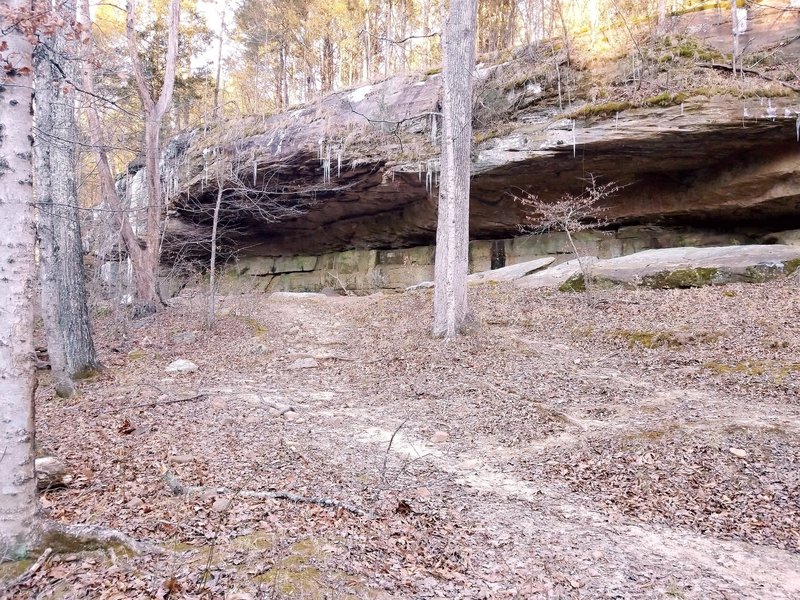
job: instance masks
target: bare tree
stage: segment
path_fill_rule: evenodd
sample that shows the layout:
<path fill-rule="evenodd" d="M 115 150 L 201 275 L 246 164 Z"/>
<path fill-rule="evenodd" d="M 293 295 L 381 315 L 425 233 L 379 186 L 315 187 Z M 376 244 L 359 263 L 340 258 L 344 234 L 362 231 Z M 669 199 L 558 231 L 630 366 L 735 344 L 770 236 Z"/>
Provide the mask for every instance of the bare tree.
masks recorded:
<path fill-rule="evenodd" d="M 126 33 L 128 50 L 141 107 L 144 124 L 145 183 L 147 191 L 146 220 L 142 238 L 135 232 L 123 202 L 117 193 L 98 112 L 94 106 L 90 106 L 87 113 L 91 141 L 98 155 L 98 170 L 104 195 L 115 218 L 127 252 L 133 266 L 135 282 L 134 316 L 142 316 L 156 311 L 160 303 L 158 288 L 158 276 L 163 203 L 161 177 L 159 167 L 161 126 L 172 99 L 176 68 L 180 1 L 170 0 L 168 24 L 168 39 L 164 80 L 157 99 L 152 96 L 148 86 L 142 62 L 138 54 L 135 28 L 136 20 L 136 0 L 129 0 L 127 7 Z M 94 67 L 90 59 L 83 62 L 83 88 L 92 97 L 96 97 L 94 86 Z M 88 32 L 90 26 L 89 5 L 88 0 L 82 0 L 81 17 Z"/>
<path fill-rule="evenodd" d="M 473 69 L 475 62 L 475 39 L 477 0 L 451 0 L 443 29 L 443 119 L 440 182 L 435 266 L 434 322 L 433 334 L 450 340 L 463 330 L 468 319 L 467 295 L 470 173 L 471 161 Z"/>
<path fill-rule="evenodd" d="M 0 101 L 3 107 L 0 114 L 0 220 L 4 229 L 0 242 L 0 414 L 0 560 L 24 556 L 35 541 L 34 521 L 37 509 L 34 469 L 34 437 L 33 398 L 35 386 L 33 335 L 33 300 L 35 285 L 34 245 L 35 241 L 30 137 L 32 130 L 31 104 L 32 84 L 32 34 L 21 29 L 27 22 L 16 15 L 30 10 L 30 3 L 23 0 L 6 0 L 0 16 L 0 62 L 4 67 L 0 72 Z"/>
<path fill-rule="evenodd" d="M 522 196 L 514 196 L 526 209 L 528 223 L 520 228 L 527 233 L 541 233 L 549 231 L 562 231 L 566 234 L 568 242 L 582 273 L 586 290 L 590 290 L 591 282 L 588 259 L 578 248 L 574 236 L 578 232 L 605 226 L 609 222 L 602 217 L 605 210 L 601 203 L 617 192 L 622 187 L 613 182 L 599 184 L 595 176 L 590 175 L 588 184 L 580 195 L 566 194 L 559 200 L 554 202 L 546 202 L 531 193 L 523 192 Z"/>
<path fill-rule="evenodd" d="M 43 318 L 46 334 L 48 351 L 56 392 L 61 396 L 69 397 L 74 393 L 73 378 L 85 375 L 98 367 L 90 326 L 77 195 L 75 139 L 77 131 L 75 117 L 75 93 L 68 82 L 76 80 L 75 42 L 67 40 L 65 28 L 61 26 L 50 33 L 41 33 L 34 55 L 35 77 L 34 181 L 37 207 Z M 67 22 L 75 20 L 76 5 L 72 0 L 53 10 Z"/>

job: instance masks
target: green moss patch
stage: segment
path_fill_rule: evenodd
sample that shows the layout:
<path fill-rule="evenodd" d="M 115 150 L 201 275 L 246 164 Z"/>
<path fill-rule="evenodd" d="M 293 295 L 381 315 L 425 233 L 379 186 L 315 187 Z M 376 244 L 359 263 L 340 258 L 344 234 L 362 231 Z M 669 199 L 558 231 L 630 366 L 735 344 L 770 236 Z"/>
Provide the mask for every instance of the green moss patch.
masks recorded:
<path fill-rule="evenodd" d="M 582 273 L 578 273 L 570 277 L 563 283 L 559 287 L 559 291 L 564 292 L 586 292 L 586 283 Z"/>
<path fill-rule="evenodd" d="M 709 268 L 699 267 L 697 268 L 678 269 L 673 271 L 663 271 L 652 275 L 648 275 L 642 278 L 642 286 L 655 289 L 684 289 L 696 287 L 700 287 L 717 283 L 718 268 Z"/>

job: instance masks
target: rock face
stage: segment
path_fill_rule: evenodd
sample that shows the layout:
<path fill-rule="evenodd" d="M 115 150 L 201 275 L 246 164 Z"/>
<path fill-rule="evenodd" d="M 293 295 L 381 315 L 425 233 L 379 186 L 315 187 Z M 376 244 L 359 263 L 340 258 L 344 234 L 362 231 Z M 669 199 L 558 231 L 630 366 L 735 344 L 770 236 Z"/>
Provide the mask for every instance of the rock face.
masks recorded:
<path fill-rule="evenodd" d="M 555 200 L 567 193 L 580 193 L 589 172 L 625 187 L 608 202 L 606 217 L 616 223 L 683 224 L 721 228 L 756 227 L 764 231 L 800 226 L 800 146 L 796 141 L 797 98 L 772 99 L 770 108 L 755 100 L 695 97 L 675 106 L 630 109 L 615 115 L 585 119 L 563 118 L 548 108 L 522 115 L 510 131 L 478 143 L 474 154 L 470 220 L 472 238 L 499 238 L 514 235 L 526 218 L 524 209 L 512 194 L 526 188 L 545 200 Z M 248 248 L 246 255 L 275 257 L 313 255 L 356 248 L 394 248 L 431 244 L 435 238 L 436 194 L 425 187 L 437 178 L 436 160 L 424 158 L 433 150 L 426 144 L 419 160 L 398 163 L 388 158 L 400 149 L 385 149 L 381 156 L 368 156 L 362 127 L 344 136 L 341 172 L 338 166 L 338 146 L 327 168 L 319 159 L 319 140 L 328 138 L 313 123 L 333 119 L 337 110 L 370 111 L 390 90 L 374 90 L 377 99 L 349 103 L 340 93 L 317 106 L 267 120 L 261 128 L 268 130 L 227 144 L 219 155 L 237 155 L 242 171 L 256 172 L 256 189 L 269 185 L 267 206 L 251 207 L 260 200 L 247 197 L 231 200 L 221 217 L 228 244 Z M 178 168 L 173 184 L 175 213 L 168 223 L 169 247 L 183 249 L 209 226 L 207 211 L 199 212 L 197 207 L 210 206 L 217 189 L 204 173 L 216 167 L 201 164 L 185 153 L 196 153 L 211 141 L 197 134 L 173 160 L 186 165 L 185 172 Z M 386 118 L 400 120 L 415 112 L 422 114 L 434 111 L 438 76 L 420 84 L 419 104 L 395 106 Z"/>
<path fill-rule="evenodd" d="M 753 76 L 745 93 L 726 73 L 695 64 L 712 58 L 683 58 L 686 49 L 678 35 L 660 45 L 647 97 L 638 87 L 621 97 L 625 77 L 600 90 L 590 67 L 582 71 L 552 68 L 555 50 L 549 47 L 524 49 L 499 64 L 478 64 L 470 223 L 473 240 L 503 240 L 505 253 L 528 215 L 515 195 L 526 189 L 546 201 L 581 192 L 590 174 L 622 187 L 604 202 L 605 216 L 614 226 L 649 226 L 704 229 L 712 236 L 724 231 L 742 244 L 770 231 L 800 227 L 800 96 L 789 87 Z M 261 289 L 294 291 L 349 288 L 402 287 L 429 279 L 431 245 L 435 240 L 441 77 L 437 74 L 398 77 L 326 96 L 314 103 L 271 116 L 243 117 L 176 137 L 166 146 L 163 165 L 170 208 L 165 243 L 165 261 L 181 255 L 205 262 L 218 174 L 226 173 L 220 222 L 222 248 L 240 260 L 231 273 L 245 275 Z M 761 15 L 750 24 L 757 33 L 748 43 L 749 50 L 783 40 L 782 57 L 797 61 L 800 23 L 778 11 L 774 19 Z M 728 53 L 729 32 L 713 10 L 686 16 L 684 31 L 694 32 Z M 536 254 L 515 259 L 507 257 L 485 267 L 477 259 L 474 272 L 534 259 Z M 131 191 L 143 189 L 134 173 L 126 184 Z M 560 96 L 562 84 L 572 86 L 569 102 Z M 626 248 L 622 253 L 662 246 L 637 243 L 639 248 Z M 359 276 L 337 282 L 334 277 L 358 272 Z M 628 69 L 625 60 L 606 69 Z M 707 55 L 725 58 L 712 48 Z"/>
<path fill-rule="evenodd" d="M 257 289 L 274 293 L 274 299 L 284 292 L 320 291 L 331 287 L 342 293 L 349 292 L 366 293 L 382 290 L 402 290 L 433 279 L 435 246 L 421 246 L 411 248 L 387 250 L 354 250 L 317 256 L 273 257 L 244 256 L 230 268 L 220 283 L 224 293 Z M 473 240 L 469 247 L 469 265 L 472 281 L 514 279 L 552 262 L 559 263 L 573 259 L 565 233 L 552 233 L 496 240 Z M 596 256 L 604 259 L 617 257 L 652 248 L 746 244 L 764 241 L 764 236 L 731 233 L 721 234 L 687 228 L 641 227 L 623 227 L 613 232 L 583 231 L 575 236 L 576 244 L 583 256 Z M 779 238 L 791 243 L 793 233 L 784 232 L 768 236 L 771 244 Z M 547 269 L 541 276 L 550 278 L 553 269 Z M 533 260 L 533 267 L 523 266 Z"/>

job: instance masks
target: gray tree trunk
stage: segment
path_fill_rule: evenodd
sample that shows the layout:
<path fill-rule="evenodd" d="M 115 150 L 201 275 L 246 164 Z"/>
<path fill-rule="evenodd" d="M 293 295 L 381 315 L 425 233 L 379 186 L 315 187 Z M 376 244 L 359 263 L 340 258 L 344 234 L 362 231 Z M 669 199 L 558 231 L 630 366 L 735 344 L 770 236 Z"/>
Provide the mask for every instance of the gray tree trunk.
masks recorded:
<path fill-rule="evenodd" d="M 471 162 L 473 70 L 475 62 L 475 37 L 477 0 L 451 0 L 447 17 L 443 21 L 443 114 L 441 163 L 435 267 L 434 322 L 434 336 L 451 339 L 464 330 L 468 317 L 467 296 L 470 172 Z"/>
<path fill-rule="evenodd" d="M 36 49 L 35 60 L 36 95 L 35 100 L 36 128 L 34 132 L 34 173 L 36 200 L 39 213 L 38 228 L 40 251 L 40 277 L 42 293 L 42 307 L 49 356 L 57 393 L 62 396 L 71 396 L 74 390 L 71 380 L 97 369 L 98 363 L 92 338 L 88 307 L 77 195 L 75 141 L 76 133 L 74 93 L 65 89 L 63 78 L 77 80 L 74 47 L 69 47 L 61 30 L 46 38 Z M 66 19 L 75 18 L 75 3 L 63 4 Z"/>
<path fill-rule="evenodd" d="M 0 76 L 0 132 L 0 221 L 3 231 L 0 241 L 0 417 L 0 560 L 23 556 L 35 544 L 36 484 L 34 476 L 34 410 L 33 397 L 35 389 L 33 330 L 33 302 L 35 283 L 34 247 L 35 243 L 30 136 L 32 132 L 31 104 L 32 80 L 32 47 L 22 34 L 14 28 L 12 16 L 7 19 L 0 17 L 3 39 L 7 46 L 3 51 L 7 66 Z M 25 0 L 7 0 L 3 5 L 12 11 L 31 6 Z"/>

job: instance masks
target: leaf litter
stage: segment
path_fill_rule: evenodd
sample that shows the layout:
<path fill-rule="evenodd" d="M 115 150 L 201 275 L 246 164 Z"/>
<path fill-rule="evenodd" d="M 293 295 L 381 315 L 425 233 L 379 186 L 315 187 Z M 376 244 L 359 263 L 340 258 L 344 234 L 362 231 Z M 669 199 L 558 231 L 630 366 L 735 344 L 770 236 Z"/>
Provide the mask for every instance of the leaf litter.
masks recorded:
<path fill-rule="evenodd" d="M 67 487 L 42 493 L 42 508 L 48 517 L 66 523 L 100 524 L 161 546 L 167 553 L 130 555 L 119 548 L 54 552 L 29 578 L 8 577 L 7 598 L 790 598 L 800 596 L 800 494 L 799 483 L 800 343 L 796 337 L 797 285 L 787 282 L 683 290 L 594 292 L 591 302 L 584 296 L 500 285 L 471 288 L 470 300 L 478 325 L 468 335 L 448 344 L 430 338 L 431 291 L 361 297 L 287 299 L 255 294 L 223 297 L 216 331 L 202 329 L 204 298 L 185 292 L 170 308 L 131 327 L 106 316 L 97 317 L 98 343 L 107 371 L 81 385 L 77 399 L 57 400 L 46 378 L 37 390 L 37 451 L 66 460 L 73 478 Z M 180 357 L 198 364 L 195 374 L 167 374 L 164 367 Z M 304 357 L 314 359 L 316 367 L 287 368 Z M 293 502 L 292 497 L 330 500 L 332 504 Z M 336 504 L 349 504 L 366 512 L 360 517 Z"/>

